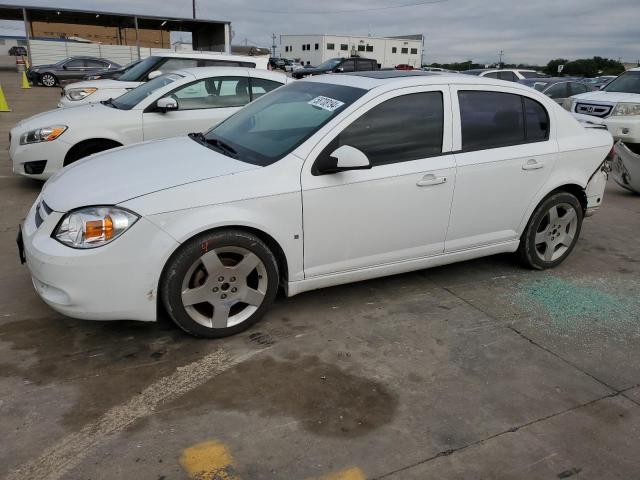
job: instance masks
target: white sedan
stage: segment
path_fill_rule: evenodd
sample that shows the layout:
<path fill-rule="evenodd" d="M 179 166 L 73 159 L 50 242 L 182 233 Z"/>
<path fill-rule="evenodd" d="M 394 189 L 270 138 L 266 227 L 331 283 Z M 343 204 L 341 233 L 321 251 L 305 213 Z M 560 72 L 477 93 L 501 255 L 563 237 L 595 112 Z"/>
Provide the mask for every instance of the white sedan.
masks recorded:
<path fill-rule="evenodd" d="M 80 159 L 98 152 L 141 141 L 183 135 L 192 132 L 202 132 L 214 126 L 254 99 L 290 81 L 285 74 L 250 68 L 230 67 L 205 67 L 182 70 L 163 75 L 147 82 L 115 99 L 68 109 L 58 109 L 33 116 L 17 124 L 11 131 L 10 153 L 14 173 L 38 179 L 47 179 L 55 172 Z"/>
<path fill-rule="evenodd" d="M 120 319 L 154 321 L 162 306 L 180 328 L 196 336 L 223 337 L 253 325 L 271 304 L 280 286 L 290 296 L 309 290 L 506 252 L 516 252 L 525 264 L 537 269 L 553 267 L 565 260 L 577 243 L 583 219 L 601 205 L 606 179 L 606 164 L 612 149 L 612 137 L 606 130 L 586 129 L 548 97 L 527 87 L 479 77 L 418 72 L 381 71 L 319 76 L 286 85 L 257 100 L 202 136 L 174 138 L 129 146 L 78 162 L 48 180 L 22 226 L 19 241 L 37 293 L 55 310 L 72 317 L 101 320 Z"/>

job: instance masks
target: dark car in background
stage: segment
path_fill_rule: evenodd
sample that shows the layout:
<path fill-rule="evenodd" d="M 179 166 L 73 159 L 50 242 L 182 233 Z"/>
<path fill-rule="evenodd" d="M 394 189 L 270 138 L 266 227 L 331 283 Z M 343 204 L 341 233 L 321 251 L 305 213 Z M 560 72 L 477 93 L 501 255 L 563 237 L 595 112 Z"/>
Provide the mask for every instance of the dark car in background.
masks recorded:
<path fill-rule="evenodd" d="M 589 92 L 595 89 L 578 78 L 562 77 L 555 78 L 551 77 L 549 78 L 533 78 L 520 80 L 519 83 L 526 85 L 540 91 L 561 105 L 565 99 L 571 96 Z"/>
<path fill-rule="evenodd" d="M 41 84 L 47 87 L 52 87 L 71 80 L 79 80 L 89 74 L 105 70 L 114 70 L 120 68 L 120 65 L 102 58 L 79 56 L 66 58 L 54 64 L 40 65 L 30 67 L 27 71 L 27 76 L 30 82 L 34 84 Z"/>
<path fill-rule="evenodd" d="M 356 57 L 349 58 L 332 58 L 315 67 L 307 67 L 296 70 L 292 73 L 293 78 L 300 79 L 309 76 L 318 75 L 328 73 L 335 73 L 361 71 L 368 71 L 379 70 L 379 66 L 376 60 Z"/>
<path fill-rule="evenodd" d="M 8 54 L 11 56 L 27 56 L 27 49 L 23 46 L 13 46 L 9 49 Z"/>
<path fill-rule="evenodd" d="M 119 68 L 113 69 L 108 69 L 102 70 L 85 75 L 82 80 L 114 79 L 118 78 L 122 75 L 130 70 L 142 61 L 140 58 L 127 64 Z"/>

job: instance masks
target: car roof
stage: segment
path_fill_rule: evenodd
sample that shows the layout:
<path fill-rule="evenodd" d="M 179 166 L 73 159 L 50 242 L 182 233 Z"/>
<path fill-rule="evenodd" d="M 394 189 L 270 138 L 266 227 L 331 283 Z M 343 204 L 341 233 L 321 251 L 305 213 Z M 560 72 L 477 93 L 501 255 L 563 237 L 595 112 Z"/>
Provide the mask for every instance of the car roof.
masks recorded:
<path fill-rule="evenodd" d="M 199 58 L 212 59 L 235 60 L 250 62 L 255 62 L 255 59 L 267 59 L 267 56 L 251 56 L 227 54 L 223 52 L 209 52 L 194 51 L 190 52 L 164 52 L 154 53 L 150 56 L 159 57 L 186 58 Z"/>
<path fill-rule="evenodd" d="M 177 70 L 169 73 L 175 73 L 193 77 L 197 79 L 206 78 L 214 76 L 236 76 L 257 77 L 279 81 L 286 82 L 287 76 L 283 73 L 273 71 L 243 67 L 212 66 L 214 67 L 196 67 Z"/>
<path fill-rule="evenodd" d="M 380 87 L 389 86 L 408 87 L 412 86 L 458 84 L 496 86 L 517 88 L 529 91 L 529 87 L 518 83 L 495 79 L 447 72 L 425 72 L 420 70 L 404 71 L 385 70 L 381 71 L 344 73 L 312 76 L 298 81 L 307 82 L 327 83 L 369 90 Z"/>

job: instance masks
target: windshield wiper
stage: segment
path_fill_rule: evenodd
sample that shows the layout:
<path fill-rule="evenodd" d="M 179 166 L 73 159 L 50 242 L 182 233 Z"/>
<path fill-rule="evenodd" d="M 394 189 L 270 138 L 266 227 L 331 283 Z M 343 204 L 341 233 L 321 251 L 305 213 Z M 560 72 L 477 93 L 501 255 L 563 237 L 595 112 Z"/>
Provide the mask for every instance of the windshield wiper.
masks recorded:
<path fill-rule="evenodd" d="M 236 150 L 234 149 L 226 143 L 218 139 L 211 138 L 205 140 L 208 144 L 216 146 L 217 148 L 221 150 L 229 156 L 236 159 L 238 155 Z"/>
<path fill-rule="evenodd" d="M 210 139 L 205 136 L 205 134 L 199 132 L 197 133 L 189 133 L 188 136 L 199 143 L 208 147 L 213 148 L 228 156 L 233 158 L 237 158 L 238 154 L 234 149 L 224 142 L 220 140 L 216 139 Z"/>
<path fill-rule="evenodd" d="M 112 107 L 112 108 L 119 109 L 115 103 L 113 98 L 109 98 L 109 99 L 101 101 L 100 103 L 104 105 L 108 105 Z"/>

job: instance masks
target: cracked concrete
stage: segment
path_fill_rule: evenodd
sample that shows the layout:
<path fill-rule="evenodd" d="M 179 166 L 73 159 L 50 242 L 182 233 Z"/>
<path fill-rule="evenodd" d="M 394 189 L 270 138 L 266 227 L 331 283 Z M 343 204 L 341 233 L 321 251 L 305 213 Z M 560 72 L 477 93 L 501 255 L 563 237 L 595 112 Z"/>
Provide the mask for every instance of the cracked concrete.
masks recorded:
<path fill-rule="evenodd" d="M 219 341 L 194 340 L 167 323 L 81 322 L 55 314 L 36 298 L 25 268 L 18 263 L 14 242 L 17 225 L 38 192 L 40 184 L 11 176 L 7 151 L 0 151 L 0 464 L 0 478 L 92 479 L 134 478 L 160 480 L 190 478 L 279 479 L 435 479 L 629 479 L 640 474 L 640 311 L 634 309 L 640 276 L 640 199 L 609 184 L 601 212 L 584 222 L 580 243 L 567 261 L 554 271 L 538 272 L 523 269 L 506 255 L 312 292 L 289 299 L 280 298 L 262 321 L 247 333 Z M 59 90 L 39 88 L 21 91 L 10 73 L 0 72 L 0 79 L 13 111 L 0 117 L 0 139 L 21 118 L 55 105 Z"/>

